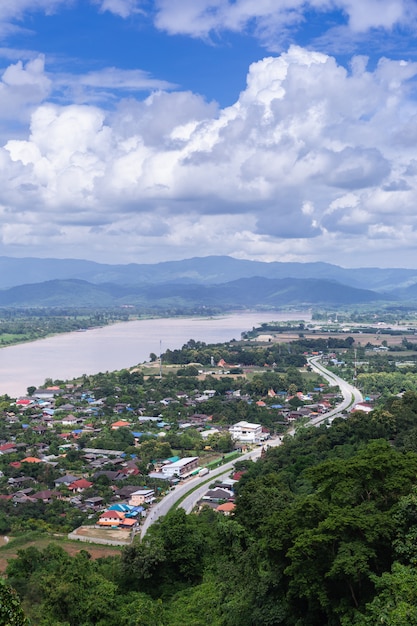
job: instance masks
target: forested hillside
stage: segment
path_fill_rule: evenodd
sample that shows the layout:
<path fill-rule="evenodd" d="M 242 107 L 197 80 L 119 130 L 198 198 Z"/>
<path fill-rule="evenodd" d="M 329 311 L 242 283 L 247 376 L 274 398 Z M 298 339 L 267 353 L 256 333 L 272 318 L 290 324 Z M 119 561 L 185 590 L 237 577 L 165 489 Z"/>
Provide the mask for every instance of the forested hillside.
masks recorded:
<path fill-rule="evenodd" d="M 8 568 L 8 581 L 20 594 L 24 608 L 34 624 L 45 626 L 83 625 L 200 626 L 324 626 L 417 625 L 416 545 L 417 521 L 417 395 L 408 391 L 402 398 L 393 398 L 370 414 L 356 413 L 346 420 L 336 420 L 331 427 L 305 428 L 279 448 L 270 449 L 262 461 L 248 464 L 239 484 L 236 513 L 233 518 L 223 517 L 209 509 L 188 517 L 182 510 L 176 510 L 151 528 L 143 541 L 124 549 L 121 556 L 93 561 L 86 550 L 72 558 L 54 544 L 42 551 L 35 548 L 24 549 Z"/>
<path fill-rule="evenodd" d="M 165 314 L 169 310 L 195 311 L 200 309 L 200 313 L 215 312 L 252 307 L 267 306 L 272 309 L 283 306 L 330 305 L 346 305 L 384 301 L 393 299 L 368 289 L 357 288 L 324 279 L 273 279 L 254 277 L 214 285 L 171 283 L 135 285 L 120 285 L 116 283 L 104 283 L 96 284 L 78 279 L 57 279 L 40 283 L 31 283 L 0 290 L 0 307 L 72 307 L 75 303 L 79 306 L 99 308 L 125 306 L 148 309 Z"/>

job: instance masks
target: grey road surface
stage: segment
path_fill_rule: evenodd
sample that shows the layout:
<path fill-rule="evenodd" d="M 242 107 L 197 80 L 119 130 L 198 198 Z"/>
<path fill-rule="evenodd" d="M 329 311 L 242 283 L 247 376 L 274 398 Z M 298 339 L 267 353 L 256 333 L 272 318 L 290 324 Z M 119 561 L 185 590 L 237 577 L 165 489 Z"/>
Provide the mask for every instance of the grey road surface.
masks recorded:
<path fill-rule="evenodd" d="M 216 479 L 225 478 L 233 471 L 236 458 L 221 467 L 202 477 L 197 476 L 177 485 L 158 503 L 151 508 L 150 512 L 140 528 L 140 535 L 142 539 L 150 526 L 161 517 L 166 515 L 173 506 L 184 496 L 188 494 L 179 506 L 189 513 L 207 490 L 210 484 Z M 326 422 L 331 422 L 334 417 L 341 414 L 355 404 L 363 401 L 363 397 L 360 391 L 352 385 L 324 367 L 320 362 L 320 357 L 311 357 L 308 361 L 313 370 L 321 375 L 332 386 L 338 386 L 344 399 L 335 408 L 324 414 L 312 419 L 309 423 L 317 426 Z M 261 456 L 262 447 L 258 446 L 253 450 L 239 457 L 239 461 L 247 459 L 257 460 Z M 277 446 L 282 444 L 281 436 L 267 441 L 268 446 Z M 292 429 L 288 434 L 293 435 L 296 430 Z"/>
<path fill-rule="evenodd" d="M 308 359 L 309 364 L 315 372 L 321 375 L 324 379 L 328 381 L 331 386 L 338 386 L 344 399 L 335 408 L 323 415 L 313 419 L 310 423 L 317 425 L 327 420 L 331 421 L 331 419 L 338 415 L 342 414 L 342 412 L 352 407 L 356 404 L 363 401 L 363 397 L 360 391 L 355 387 L 332 372 L 326 369 L 320 362 L 320 356 L 314 357 Z"/>
<path fill-rule="evenodd" d="M 169 511 L 176 503 L 180 499 L 191 490 L 200 485 L 203 493 L 207 490 L 209 485 L 216 479 L 228 476 L 233 470 L 235 462 L 247 459 L 257 460 L 261 456 L 262 447 L 260 446 L 253 450 L 223 465 L 219 468 L 211 471 L 209 475 L 202 477 L 197 476 L 177 485 L 158 503 L 152 507 L 149 514 L 142 525 L 140 533 L 141 537 L 145 535 L 150 525 L 169 512 Z M 188 511 L 192 509 L 195 503 L 201 496 L 197 497 L 195 491 L 183 501 L 180 506 Z M 268 445 L 278 445 L 282 442 L 277 438 L 268 441 Z M 190 502 L 195 502 L 191 506 Z"/>

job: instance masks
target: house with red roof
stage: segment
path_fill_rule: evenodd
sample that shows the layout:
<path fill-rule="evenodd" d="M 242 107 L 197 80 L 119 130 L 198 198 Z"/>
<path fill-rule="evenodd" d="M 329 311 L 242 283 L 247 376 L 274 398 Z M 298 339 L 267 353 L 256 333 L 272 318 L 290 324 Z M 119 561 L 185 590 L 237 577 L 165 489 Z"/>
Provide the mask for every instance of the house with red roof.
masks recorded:
<path fill-rule="evenodd" d="M 16 444 L 11 442 L 10 443 L 6 443 L 0 446 L 0 454 L 6 454 L 16 450 Z"/>
<path fill-rule="evenodd" d="M 90 488 L 93 484 L 93 483 L 83 478 L 82 478 L 75 481 L 68 485 L 68 489 L 71 491 L 79 493 L 83 492 L 86 489 Z"/>
<path fill-rule="evenodd" d="M 119 526 L 123 521 L 125 517 L 124 513 L 112 510 L 107 510 L 101 514 L 97 523 L 102 526 Z"/>
<path fill-rule="evenodd" d="M 34 404 L 34 401 L 30 399 L 26 398 L 21 398 L 16 401 L 16 405 L 21 408 L 26 408 L 31 405 Z"/>

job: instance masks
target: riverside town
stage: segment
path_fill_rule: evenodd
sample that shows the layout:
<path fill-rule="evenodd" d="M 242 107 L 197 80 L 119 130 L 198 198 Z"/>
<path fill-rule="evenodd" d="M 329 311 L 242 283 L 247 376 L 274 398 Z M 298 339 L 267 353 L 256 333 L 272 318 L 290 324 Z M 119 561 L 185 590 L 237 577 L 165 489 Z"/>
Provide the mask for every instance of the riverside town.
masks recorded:
<path fill-rule="evenodd" d="M 383 495 L 385 482 L 376 482 L 372 508 L 365 515 L 392 515 L 381 503 L 409 497 L 417 454 L 412 448 L 411 440 L 417 408 L 417 349 L 408 325 L 401 334 L 384 322 L 375 325 L 328 322 L 267 323 L 242 334 L 242 339 L 214 345 L 190 339 L 181 349 L 167 351 L 129 369 L 83 376 L 72 380 L 47 380 L 40 388 L 29 387 L 23 397 L 1 396 L 0 449 L 0 569 L 18 592 L 28 615 L 38 623 L 36 615 L 49 615 L 50 624 L 75 624 L 81 615 L 71 603 L 62 604 L 63 586 L 80 590 L 69 572 L 83 559 L 87 589 L 111 586 L 114 608 L 103 598 L 101 622 L 91 616 L 82 624 L 113 623 L 103 615 L 119 606 L 114 594 L 135 603 L 138 617 L 145 605 L 158 619 L 134 623 L 179 624 L 179 602 L 185 582 L 196 594 L 211 571 L 216 615 L 222 612 L 220 597 L 228 570 L 217 571 L 209 556 L 213 550 L 218 562 L 224 533 L 233 533 L 225 557 L 239 571 L 238 555 L 245 560 L 251 543 L 255 546 L 267 531 L 263 524 L 274 524 L 272 511 L 283 497 L 288 501 L 279 526 L 290 523 L 285 518 L 308 506 L 306 497 L 328 502 L 318 518 L 342 513 L 344 503 L 327 494 L 325 474 L 320 478 L 320 464 L 338 464 L 346 476 L 333 492 L 335 498 L 344 481 L 353 481 L 352 506 L 362 507 L 361 475 L 355 468 L 364 463 L 370 472 L 383 459 L 388 472 L 395 472 L 396 494 Z M 30 609 L 27 604 L 35 580 L 47 581 L 49 568 L 64 567 L 58 591 L 43 587 Z M 364 581 L 371 575 L 374 561 L 386 557 L 384 535 L 361 539 L 362 550 L 373 549 Z M 297 535 L 287 526 L 285 544 L 286 560 L 296 569 Z M 350 538 L 341 528 L 333 531 L 340 545 Z M 282 574 L 288 584 L 298 576 L 295 569 Z M 229 579 L 227 595 L 234 598 L 237 591 Z M 246 581 L 250 594 L 259 574 L 254 572 L 254 582 Z M 259 555 L 267 564 L 276 555 Z M 348 571 L 335 575 L 338 580 L 350 576 Z M 405 445 L 409 461 L 403 466 Z M 384 442 L 394 437 L 395 447 Z M 355 601 L 347 611 L 356 611 Z M 317 607 L 317 616 L 326 609 Z"/>

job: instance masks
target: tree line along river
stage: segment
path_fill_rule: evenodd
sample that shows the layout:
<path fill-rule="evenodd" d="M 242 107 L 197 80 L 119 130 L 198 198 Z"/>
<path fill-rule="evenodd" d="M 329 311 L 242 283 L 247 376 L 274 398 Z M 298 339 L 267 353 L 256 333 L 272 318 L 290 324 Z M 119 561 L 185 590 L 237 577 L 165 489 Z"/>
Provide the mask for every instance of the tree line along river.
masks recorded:
<path fill-rule="evenodd" d="M 0 395 L 7 394 L 13 397 L 25 394 L 28 386 L 38 386 L 43 384 L 48 377 L 54 380 L 68 380 L 84 374 L 91 374 L 128 368 L 148 360 L 151 352 L 158 354 L 166 350 L 179 348 L 190 339 L 207 343 L 219 343 L 240 338 L 242 332 L 250 330 L 264 322 L 289 320 L 310 320 L 309 312 L 270 312 L 257 312 L 229 314 L 213 318 L 162 318 L 124 322 L 83 332 L 67 333 L 28 343 L 7 347 L 0 349 Z"/>

